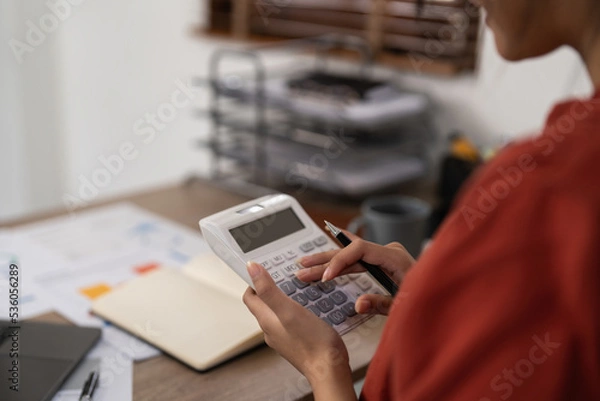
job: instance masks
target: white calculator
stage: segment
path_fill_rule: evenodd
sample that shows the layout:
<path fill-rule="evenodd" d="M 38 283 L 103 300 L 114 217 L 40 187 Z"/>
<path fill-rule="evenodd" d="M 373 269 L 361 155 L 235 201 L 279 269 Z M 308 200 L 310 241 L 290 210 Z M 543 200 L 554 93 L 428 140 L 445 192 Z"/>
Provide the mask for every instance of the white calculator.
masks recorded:
<path fill-rule="evenodd" d="M 354 303 L 359 296 L 365 293 L 385 294 L 385 290 L 367 273 L 346 275 L 327 282 L 306 283 L 296 278 L 294 273 L 302 267 L 297 262 L 302 256 L 339 248 L 312 220 L 293 197 L 281 194 L 267 196 L 241 204 L 200 220 L 200 227 L 205 239 L 214 252 L 243 279 L 252 287 L 252 282 L 247 272 L 246 263 L 252 261 L 262 264 L 282 291 L 294 300 L 334 327 L 340 334 L 344 334 L 370 317 L 370 315 L 359 315 L 355 312 Z"/>

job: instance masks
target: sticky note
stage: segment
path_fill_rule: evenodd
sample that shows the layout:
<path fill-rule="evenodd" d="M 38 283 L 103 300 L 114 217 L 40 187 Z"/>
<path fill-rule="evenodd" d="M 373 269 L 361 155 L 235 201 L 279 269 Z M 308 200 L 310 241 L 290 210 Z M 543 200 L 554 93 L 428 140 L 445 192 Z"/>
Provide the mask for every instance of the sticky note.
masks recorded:
<path fill-rule="evenodd" d="M 105 294 L 111 291 L 111 287 L 109 285 L 102 283 L 96 285 L 88 287 L 82 288 L 79 290 L 83 295 L 92 300 L 97 298 L 104 294 Z"/>
<path fill-rule="evenodd" d="M 134 271 L 138 274 L 144 274 L 154 270 L 158 268 L 160 264 L 156 263 L 150 263 L 142 265 L 141 265 L 134 267 Z"/>

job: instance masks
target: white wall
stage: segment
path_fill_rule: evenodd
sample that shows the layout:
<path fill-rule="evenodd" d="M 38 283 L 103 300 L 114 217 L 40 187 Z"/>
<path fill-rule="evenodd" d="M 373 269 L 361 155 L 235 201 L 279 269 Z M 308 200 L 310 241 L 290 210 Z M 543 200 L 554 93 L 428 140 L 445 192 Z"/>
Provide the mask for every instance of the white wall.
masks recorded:
<path fill-rule="evenodd" d="M 22 213 L 51 207 L 56 205 L 62 191 L 62 164 L 60 153 L 63 141 L 61 135 L 61 98 L 57 72 L 60 53 L 54 37 L 39 37 L 39 46 L 33 48 L 22 57 L 16 57 L 10 45 L 13 39 L 25 43 L 28 28 L 27 21 L 37 22 L 40 16 L 47 12 L 44 2 L 40 0 L 21 2 L 17 0 L 2 1 L 2 11 L 0 15 L 2 31 L 2 40 L 0 50 L 0 62 L 2 66 L 2 114 L 0 162 L 5 165 L 0 174 L 0 183 L 4 191 L 0 212 L 0 218 L 7 218 Z"/>
<path fill-rule="evenodd" d="M 212 50 L 224 44 L 214 39 L 194 37 L 190 31 L 202 21 L 206 2 L 195 0 L 168 2 L 156 0 L 85 0 L 82 4 L 71 8 L 70 14 L 48 38 L 21 65 L 6 63 L 7 47 L 2 46 L 0 62 L 8 66 L 9 92 L 2 90 L 2 145 L 0 149 L 0 186 L 15 189 L 0 195 L 0 219 L 48 207 L 64 207 L 63 198 L 86 200 L 81 194 L 97 199 L 181 180 L 189 172 L 207 172 L 208 158 L 194 146 L 195 141 L 208 131 L 208 123 L 195 118 L 192 105 L 177 110 L 176 117 L 148 143 L 135 133 L 134 125 L 148 113 L 153 113 L 170 101 L 179 80 L 186 82 L 193 76 L 206 76 L 208 58 Z M 568 50 L 563 50 L 543 59 L 511 65 L 499 59 L 489 34 L 485 33 L 480 72 L 456 78 L 437 78 L 409 73 L 402 79 L 406 85 L 429 92 L 438 106 L 439 124 L 444 133 L 458 128 L 483 144 L 535 131 L 541 126 L 551 104 L 564 96 L 589 93 L 591 87 L 576 56 Z M 48 11 L 42 0 L 6 0 L 0 15 L 4 44 L 6 33 L 23 37 L 26 18 L 36 19 Z M 116 173 L 103 178 L 107 186 L 81 192 L 83 181 L 91 181 L 103 165 L 99 158 L 108 158 L 118 153 L 123 144 L 131 142 L 136 157 L 115 169 Z M 7 25 L 6 3 L 11 5 L 18 18 Z M 199 96 L 193 102 L 197 106 L 204 104 L 206 100 Z M 6 170 L 8 162 L 17 169 Z"/>
<path fill-rule="evenodd" d="M 175 3 L 152 1 L 81 0 L 75 6 L 64 0 L 9 0 L 3 2 L 0 17 L 2 32 L 0 52 L 2 71 L 1 112 L 0 185 L 12 191 L 0 191 L 0 220 L 12 218 L 24 213 L 51 208 L 63 208 L 65 196 L 87 201 L 180 180 L 186 172 L 206 171 L 206 159 L 192 145 L 199 133 L 206 131 L 206 124 L 191 116 L 194 109 L 191 105 L 177 110 L 176 118 L 168 123 L 152 143 L 146 143 L 133 133 L 133 124 L 147 113 L 156 113 L 158 106 L 169 101 L 179 82 L 187 83 L 191 77 L 203 74 L 211 51 L 221 44 L 213 40 L 200 40 L 190 32 L 202 22 L 204 2 L 196 0 L 186 0 Z M 79 196 L 82 181 L 91 180 L 102 165 L 98 159 L 116 154 L 124 142 L 133 142 L 137 158 L 128 161 L 115 175 L 108 177 L 109 184 L 84 199 Z M 14 38 L 26 44 L 31 22 L 40 29 L 40 20 L 53 15 L 51 8 L 59 11 L 57 28 L 45 33 L 43 40 L 28 51 L 14 55 L 8 42 Z M 194 103 L 202 102 L 199 96 Z"/>
<path fill-rule="evenodd" d="M 464 132 L 482 144 L 491 144 L 508 140 L 512 138 L 535 134 L 542 128 L 548 113 L 553 105 L 560 100 L 575 96 L 588 96 L 593 91 L 593 87 L 587 76 L 584 66 L 577 54 L 571 49 L 563 48 L 547 56 L 538 59 L 516 63 L 505 62 L 498 54 L 490 31 L 485 29 L 477 73 L 454 78 L 437 78 L 412 74 L 403 80 L 406 85 L 429 92 L 438 105 L 439 119 L 442 132 L 448 132 L 454 129 Z"/>
<path fill-rule="evenodd" d="M 22 131 L 21 124 L 22 103 L 21 99 L 20 76 L 19 69 L 9 49 L 4 45 L 0 51 L 0 110 L 0 189 L 0 219 L 14 213 L 19 213 L 26 209 L 22 206 L 24 202 L 25 185 L 23 181 L 24 173 L 23 169 L 24 165 L 20 161 L 24 156 L 21 138 L 18 134 Z M 7 43 L 12 36 L 19 11 L 15 2 L 0 2 L 0 15 L 5 16 L 0 23 L 0 43 Z"/>
<path fill-rule="evenodd" d="M 98 188 L 99 196 L 103 197 L 176 180 L 195 167 L 203 171 L 205 163 L 192 144 L 199 132 L 205 129 L 204 124 L 193 118 L 191 106 L 178 110 L 176 117 L 149 143 L 142 142 L 144 138 L 134 134 L 134 123 L 148 113 L 156 113 L 159 105 L 170 101 L 172 93 L 177 89 L 176 81 L 188 82 L 190 78 L 206 68 L 208 54 L 219 44 L 191 37 L 191 30 L 200 20 L 200 2 L 196 0 L 174 2 L 135 0 L 124 2 L 117 0 L 87 0 L 60 33 L 61 46 L 63 50 L 63 67 L 62 72 L 67 114 L 65 132 L 66 136 L 65 155 L 68 165 L 66 177 L 66 193 L 78 197 L 83 180 L 93 181 L 95 172 L 104 165 L 97 159 L 102 156 L 109 158 L 117 153 L 124 142 L 133 143 L 135 159 L 127 161 L 121 171 L 111 177 L 107 186 Z"/>

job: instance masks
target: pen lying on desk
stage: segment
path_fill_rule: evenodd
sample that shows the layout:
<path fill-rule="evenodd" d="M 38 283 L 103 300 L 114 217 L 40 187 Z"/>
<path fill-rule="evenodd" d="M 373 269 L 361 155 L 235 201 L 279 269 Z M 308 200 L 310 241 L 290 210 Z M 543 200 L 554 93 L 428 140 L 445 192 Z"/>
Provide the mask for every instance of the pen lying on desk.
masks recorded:
<path fill-rule="evenodd" d="M 377 266 L 368 263 L 361 260 L 357 262 L 368 271 L 392 296 L 395 296 L 398 290 L 398 285 L 385 273 Z M 325 220 L 326 227 L 335 238 L 341 243 L 343 247 L 347 247 L 352 241 L 338 228 L 329 222 Z"/>
<path fill-rule="evenodd" d="M 84 384 L 81 394 L 78 401 L 91 401 L 98 384 L 99 380 L 99 371 L 93 371 L 89 374 L 88 378 Z"/>

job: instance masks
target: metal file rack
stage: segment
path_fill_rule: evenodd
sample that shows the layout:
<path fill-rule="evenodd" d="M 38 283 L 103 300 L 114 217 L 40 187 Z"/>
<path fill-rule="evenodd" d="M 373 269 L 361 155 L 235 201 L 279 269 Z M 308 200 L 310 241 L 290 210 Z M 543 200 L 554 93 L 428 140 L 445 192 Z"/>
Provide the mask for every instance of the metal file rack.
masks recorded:
<path fill-rule="evenodd" d="M 211 123 L 211 132 L 208 140 L 201 141 L 200 145 L 209 149 L 212 157 L 210 178 L 215 181 L 232 183 L 231 186 L 252 184 L 267 187 L 310 188 L 352 197 L 362 197 L 422 176 L 427 173 L 429 164 L 429 150 L 436 136 L 431 123 L 429 102 L 425 95 L 399 90 L 394 84 L 375 86 L 380 100 L 359 101 L 342 94 L 321 93 L 317 91 L 297 91 L 290 89 L 291 81 L 301 79 L 308 74 L 326 75 L 361 82 L 380 82 L 373 79 L 372 55 L 367 42 L 357 37 L 338 35 L 327 36 L 291 41 L 244 50 L 224 49 L 214 52 L 210 62 L 210 76 L 208 82 L 211 93 L 210 107 L 208 113 Z M 264 60 L 265 52 L 285 50 L 291 54 L 307 50 L 311 51 L 308 66 L 269 70 Z M 330 52 L 335 49 L 357 52 L 359 59 L 351 73 L 340 74 L 337 67 L 332 67 Z M 222 70 L 223 62 L 233 60 L 247 66 L 250 72 L 243 74 L 225 74 Z M 344 85 L 333 85 L 334 90 L 344 89 Z"/>

